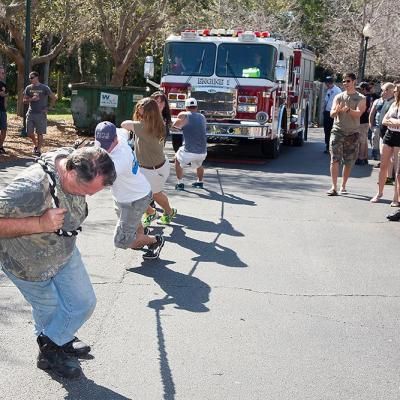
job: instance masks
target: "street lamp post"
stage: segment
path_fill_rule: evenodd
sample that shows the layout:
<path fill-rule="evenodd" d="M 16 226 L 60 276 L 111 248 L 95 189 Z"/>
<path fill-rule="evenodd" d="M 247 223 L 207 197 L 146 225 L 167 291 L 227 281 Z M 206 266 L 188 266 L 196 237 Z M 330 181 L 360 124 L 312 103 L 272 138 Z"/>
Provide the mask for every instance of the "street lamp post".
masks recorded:
<path fill-rule="evenodd" d="M 366 60 L 368 45 L 369 37 L 370 39 L 373 35 L 373 31 L 371 26 L 368 22 L 364 27 L 362 33 L 364 38 L 364 42 L 363 59 L 362 64 L 361 75 L 360 80 L 363 81 L 364 79 L 365 74 Z"/>

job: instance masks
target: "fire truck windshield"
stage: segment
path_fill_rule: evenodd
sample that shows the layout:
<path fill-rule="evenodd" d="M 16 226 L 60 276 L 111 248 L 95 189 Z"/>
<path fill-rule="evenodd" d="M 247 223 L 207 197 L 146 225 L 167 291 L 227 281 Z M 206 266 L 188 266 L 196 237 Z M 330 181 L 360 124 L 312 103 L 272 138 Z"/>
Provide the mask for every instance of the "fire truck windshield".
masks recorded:
<path fill-rule="evenodd" d="M 237 44 L 223 43 L 218 48 L 218 52 L 216 70 L 216 75 L 222 77 L 236 77 L 257 78 L 274 80 L 274 67 L 277 56 L 277 52 L 275 47 L 267 44 Z"/>
<path fill-rule="evenodd" d="M 162 75 L 209 76 L 213 75 L 215 62 L 216 46 L 214 43 L 203 43 L 181 42 L 168 42 L 165 47 L 164 54 L 164 59 Z"/>

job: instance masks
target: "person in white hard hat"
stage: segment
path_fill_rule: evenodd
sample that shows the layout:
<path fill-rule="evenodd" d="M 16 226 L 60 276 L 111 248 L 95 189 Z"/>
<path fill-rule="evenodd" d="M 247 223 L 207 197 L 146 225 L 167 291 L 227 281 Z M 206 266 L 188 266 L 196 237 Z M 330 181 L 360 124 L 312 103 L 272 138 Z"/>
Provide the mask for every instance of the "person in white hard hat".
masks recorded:
<path fill-rule="evenodd" d="M 176 190 L 184 190 L 183 175 L 184 175 L 183 168 L 189 164 L 196 169 L 197 181 L 192 183 L 192 187 L 199 188 L 203 188 L 204 167 L 202 165 L 207 155 L 206 126 L 206 119 L 198 110 L 197 100 L 194 98 L 188 98 L 185 102 L 186 111 L 180 112 L 172 127 L 181 129 L 183 134 L 183 144 L 176 153 L 175 158 L 175 163 L 176 173 L 178 181 L 175 187 Z"/>

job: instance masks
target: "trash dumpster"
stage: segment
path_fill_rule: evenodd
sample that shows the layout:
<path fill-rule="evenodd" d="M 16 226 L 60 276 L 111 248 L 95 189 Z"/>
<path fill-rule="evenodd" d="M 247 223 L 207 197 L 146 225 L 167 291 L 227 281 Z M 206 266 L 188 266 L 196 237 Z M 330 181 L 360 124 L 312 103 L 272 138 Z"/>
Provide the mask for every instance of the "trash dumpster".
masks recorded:
<path fill-rule="evenodd" d="M 127 119 L 131 119 L 134 108 L 137 102 L 144 97 L 149 96 L 150 92 L 149 88 L 128 86 L 120 87 L 93 85 L 82 83 L 70 84 L 71 94 L 71 110 L 74 124 L 78 133 L 83 134 L 94 134 L 95 127 L 100 122 L 106 120 L 110 121 L 120 127 L 121 122 Z"/>

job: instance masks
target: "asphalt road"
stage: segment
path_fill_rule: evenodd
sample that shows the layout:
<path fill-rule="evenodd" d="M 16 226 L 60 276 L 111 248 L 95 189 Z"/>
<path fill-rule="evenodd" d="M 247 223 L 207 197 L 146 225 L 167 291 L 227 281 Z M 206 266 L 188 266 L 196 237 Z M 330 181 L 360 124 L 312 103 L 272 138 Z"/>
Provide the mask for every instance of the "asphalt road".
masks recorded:
<path fill-rule="evenodd" d="M 173 225 L 163 229 L 167 240 L 159 261 L 142 261 L 140 253 L 113 249 L 112 238 L 115 218 L 109 191 L 103 191 L 89 199 L 90 213 L 78 241 L 98 298 L 97 310 L 79 333 L 79 337 L 92 344 L 92 359 L 81 361 L 85 377 L 76 381 L 57 379 L 35 367 L 37 348 L 33 334 L 29 307 L 16 289 L 4 276 L 0 274 L 0 399 L 40 400 L 68 399 L 209 400 L 258 400 L 355 399 L 388 400 L 400 398 L 399 361 L 400 270 L 399 265 L 400 224 L 385 220 L 394 187 L 386 187 L 385 202 L 372 205 L 368 200 L 375 192 L 378 171 L 369 166 L 356 166 L 349 181 L 347 196 L 329 197 L 324 194 L 330 186 L 328 155 L 323 154 L 322 132 L 312 129 L 309 142 L 300 148 L 284 147 L 279 159 L 264 161 L 246 154 L 244 163 L 238 162 L 238 152 L 231 149 L 232 157 L 223 163 L 208 160 L 205 190 L 173 191 L 175 181 L 171 175 L 168 191 L 172 205 L 179 210 Z M 0 185 L 6 182 L 21 168 L 0 166 Z M 218 152 L 211 151 L 213 160 L 219 159 Z M 186 184 L 194 176 L 190 172 Z"/>

